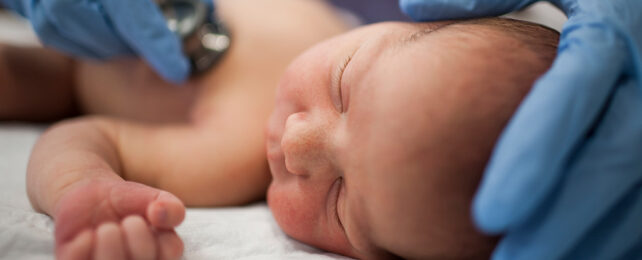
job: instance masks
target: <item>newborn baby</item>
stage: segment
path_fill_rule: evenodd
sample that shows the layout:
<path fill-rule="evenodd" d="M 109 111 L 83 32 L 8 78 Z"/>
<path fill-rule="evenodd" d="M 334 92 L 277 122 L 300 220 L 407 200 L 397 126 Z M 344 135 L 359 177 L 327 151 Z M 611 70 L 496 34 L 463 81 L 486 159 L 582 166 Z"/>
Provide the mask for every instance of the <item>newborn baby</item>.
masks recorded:
<path fill-rule="evenodd" d="M 488 258 L 497 240 L 479 233 L 474 227 L 470 215 L 471 201 L 495 142 L 511 116 L 536 79 L 547 70 L 555 56 L 558 38 L 557 32 L 529 23 L 499 19 L 416 24 L 406 23 L 383 23 L 356 30 L 320 44 L 299 57 L 290 67 L 277 90 L 276 107 L 269 122 L 267 152 L 273 179 L 268 191 L 268 203 L 277 221 L 286 233 L 298 240 L 334 252 L 358 258 L 369 259 L 405 258 L 410 259 L 433 259 Z"/>
<path fill-rule="evenodd" d="M 469 203 L 496 137 L 537 76 L 545 71 L 554 56 L 557 34 L 535 25 L 505 20 L 486 20 L 421 24 L 399 23 L 381 24 L 360 29 L 318 46 L 297 60 L 283 79 L 269 127 L 268 155 L 273 178 L 268 195 L 269 203 L 279 224 L 293 237 L 326 250 L 360 258 L 487 257 L 496 239 L 477 234 L 469 220 Z M 0 95 L 0 119 L 14 118 L 53 119 L 68 114 L 70 104 L 78 104 L 82 112 L 99 115 L 65 121 L 49 129 L 35 146 L 28 168 L 28 193 L 34 208 L 55 218 L 57 257 L 68 259 L 155 259 L 174 259 L 180 257 L 183 243 L 172 229 L 183 220 L 185 206 L 239 205 L 264 198 L 270 179 L 266 157 L 264 127 L 274 104 L 273 92 L 284 70 L 296 55 L 317 42 L 346 30 L 346 26 L 328 6 L 318 1 L 284 0 L 217 0 L 217 10 L 232 32 L 234 44 L 216 69 L 179 87 L 163 83 L 140 61 L 123 60 L 100 64 L 81 63 L 51 56 L 29 57 L 35 62 L 0 64 L 0 90 L 9 95 Z M 48 76 L 49 82 L 39 82 L 31 75 Z"/>

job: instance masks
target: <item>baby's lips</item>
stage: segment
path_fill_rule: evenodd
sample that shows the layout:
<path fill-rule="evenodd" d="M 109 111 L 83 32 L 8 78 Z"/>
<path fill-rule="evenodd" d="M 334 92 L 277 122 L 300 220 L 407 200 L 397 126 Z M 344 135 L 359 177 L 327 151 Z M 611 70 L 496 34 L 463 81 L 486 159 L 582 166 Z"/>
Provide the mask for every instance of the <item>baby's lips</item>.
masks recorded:
<path fill-rule="evenodd" d="M 152 226 L 162 228 L 173 228 L 179 225 L 183 220 L 185 216 L 185 208 L 182 202 L 172 194 L 166 192 L 162 192 L 157 199 L 148 206 L 147 211 L 147 218 L 150 222 Z"/>

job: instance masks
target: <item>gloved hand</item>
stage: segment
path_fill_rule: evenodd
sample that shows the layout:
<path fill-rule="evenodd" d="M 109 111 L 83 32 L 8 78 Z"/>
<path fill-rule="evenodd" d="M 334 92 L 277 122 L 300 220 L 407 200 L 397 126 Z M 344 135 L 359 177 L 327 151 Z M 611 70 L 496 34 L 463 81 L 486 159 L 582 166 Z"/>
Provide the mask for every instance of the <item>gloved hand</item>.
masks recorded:
<path fill-rule="evenodd" d="M 498 141 L 473 204 L 474 219 L 481 229 L 492 234 L 505 234 L 493 255 L 495 259 L 642 259 L 642 17 L 642 0 L 558 0 L 552 2 L 563 9 L 570 18 L 563 30 L 557 58 L 549 72 L 539 79 L 516 113 Z M 499 15 L 525 7 L 536 0 L 400 0 L 402 10 L 417 20 L 437 20 Z"/>
<path fill-rule="evenodd" d="M 183 55 L 181 43 L 176 35 L 168 29 L 165 19 L 156 4 L 151 0 L 6 0 L 0 0 L 0 3 L 29 19 L 37 34 L 43 43 L 73 56 L 100 59 L 105 59 L 117 56 L 130 55 L 137 55 L 143 58 L 163 77 L 167 80 L 176 83 L 183 82 L 188 76 L 190 69 L 189 60 Z"/>

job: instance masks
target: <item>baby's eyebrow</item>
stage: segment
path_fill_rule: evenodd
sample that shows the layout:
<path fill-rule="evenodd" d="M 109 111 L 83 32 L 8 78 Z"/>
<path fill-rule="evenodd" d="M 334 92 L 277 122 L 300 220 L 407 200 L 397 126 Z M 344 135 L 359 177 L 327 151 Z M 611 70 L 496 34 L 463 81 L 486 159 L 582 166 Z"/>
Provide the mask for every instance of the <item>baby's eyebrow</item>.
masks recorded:
<path fill-rule="evenodd" d="M 428 35 L 442 27 L 438 27 L 440 28 L 430 28 L 417 31 L 406 37 L 402 40 L 403 44 L 409 44 L 417 41 L 427 35 Z"/>
<path fill-rule="evenodd" d="M 417 42 L 426 36 L 443 29 L 450 26 L 451 25 L 459 23 L 458 21 L 452 21 L 454 22 L 445 23 L 439 26 L 435 27 L 431 26 L 414 32 L 408 36 L 403 38 L 400 45 L 404 46 L 410 44 Z"/>

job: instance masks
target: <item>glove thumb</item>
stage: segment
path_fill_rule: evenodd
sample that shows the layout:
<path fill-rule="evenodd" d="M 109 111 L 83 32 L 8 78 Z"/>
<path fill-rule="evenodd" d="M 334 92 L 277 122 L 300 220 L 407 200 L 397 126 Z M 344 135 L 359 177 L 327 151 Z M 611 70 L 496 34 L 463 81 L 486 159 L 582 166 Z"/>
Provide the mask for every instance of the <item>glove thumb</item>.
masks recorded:
<path fill-rule="evenodd" d="M 415 20 L 420 21 L 432 21 L 454 19 L 466 19 L 475 17 L 490 16 L 498 16 L 512 11 L 519 10 L 538 0 L 400 0 L 400 6 L 403 12 Z"/>

